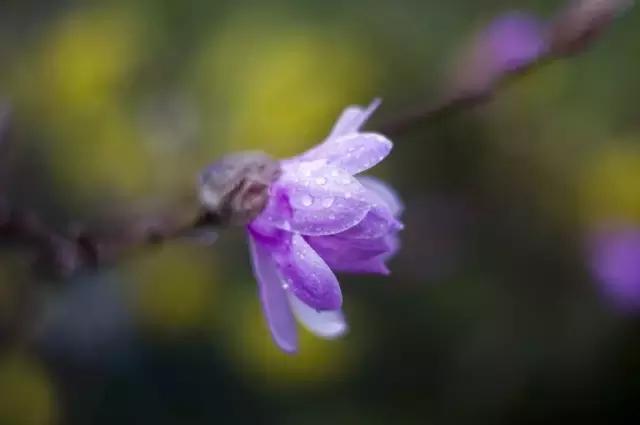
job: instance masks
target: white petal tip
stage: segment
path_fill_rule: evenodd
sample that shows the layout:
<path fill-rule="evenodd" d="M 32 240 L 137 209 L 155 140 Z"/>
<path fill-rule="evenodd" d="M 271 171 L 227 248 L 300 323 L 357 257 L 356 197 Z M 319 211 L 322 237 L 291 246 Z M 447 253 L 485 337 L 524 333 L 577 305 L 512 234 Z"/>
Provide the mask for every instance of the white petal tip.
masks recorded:
<path fill-rule="evenodd" d="M 308 306 L 294 295 L 289 294 L 289 301 L 294 315 L 304 327 L 318 337 L 325 339 L 335 339 L 340 337 L 347 333 L 348 327 L 341 310 L 325 311 L 318 311 Z"/>
<path fill-rule="evenodd" d="M 339 338 L 343 336 L 348 333 L 349 329 L 348 325 L 344 322 L 338 322 L 326 325 L 327 326 L 321 330 L 323 331 L 316 330 L 312 330 L 313 334 L 321 338 L 330 340 Z"/>

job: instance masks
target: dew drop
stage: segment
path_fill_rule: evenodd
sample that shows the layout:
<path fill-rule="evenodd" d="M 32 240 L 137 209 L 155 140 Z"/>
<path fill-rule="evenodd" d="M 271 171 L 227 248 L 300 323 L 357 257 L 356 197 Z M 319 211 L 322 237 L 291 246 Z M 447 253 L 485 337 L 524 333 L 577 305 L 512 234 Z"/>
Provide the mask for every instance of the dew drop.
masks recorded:
<path fill-rule="evenodd" d="M 286 290 L 289 288 L 289 284 L 285 283 L 282 285 L 282 287 L 285 291 Z"/>
<path fill-rule="evenodd" d="M 327 179 L 324 177 L 317 177 L 315 180 L 315 182 L 319 185 L 325 185 L 327 183 Z"/>
<path fill-rule="evenodd" d="M 303 206 L 308 207 L 312 205 L 314 200 L 313 199 L 310 195 L 306 194 L 301 197 L 300 201 Z"/>
<path fill-rule="evenodd" d="M 322 206 L 326 208 L 328 208 L 332 206 L 334 202 L 334 199 L 331 197 L 329 197 L 322 200 Z"/>

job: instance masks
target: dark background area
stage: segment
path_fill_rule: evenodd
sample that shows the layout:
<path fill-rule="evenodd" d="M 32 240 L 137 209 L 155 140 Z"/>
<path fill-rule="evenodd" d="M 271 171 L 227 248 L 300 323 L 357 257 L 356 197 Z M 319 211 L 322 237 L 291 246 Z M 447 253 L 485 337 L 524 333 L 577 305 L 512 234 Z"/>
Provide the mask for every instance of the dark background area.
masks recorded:
<path fill-rule="evenodd" d="M 615 238 L 640 232 L 640 133 L 638 108 L 640 49 L 640 17 L 632 8 L 585 54 L 546 65 L 503 89 L 486 105 L 445 116 L 395 137 L 393 154 L 372 172 L 393 184 L 406 202 L 402 250 L 391 263 L 391 277 L 341 276 L 350 333 L 339 341 L 323 341 L 304 332 L 299 355 L 284 355 L 272 344 L 260 309 L 242 230 L 224 230 L 212 247 L 180 241 L 130 256 L 116 265 L 61 281 L 39 277 L 30 265 L 28 252 L 3 247 L 0 254 L 0 424 L 206 424 L 213 423 L 304 424 L 509 424 L 586 422 L 615 423 L 637 418 L 640 380 L 640 242 L 621 244 Z M 37 211 L 54 226 L 163 209 L 193 195 L 198 171 L 224 153 L 257 148 L 279 156 L 291 156 L 322 140 L 343 107 L 381 97 L 385 100 L 369 125 L 371 129 L 415 105 L 436 101 L 454 72 L 456 59 L 479 31 L 504 12 L 517 9 L 550 18 L 561 5 L 555 1 L 219 1 L 189 0 L 72 1 L 0 0 L 0 96 L 12 109 L 0 171 L 8 203 Z M 624 271 L 601 272 L 608 255 L 626 260 Z"/>

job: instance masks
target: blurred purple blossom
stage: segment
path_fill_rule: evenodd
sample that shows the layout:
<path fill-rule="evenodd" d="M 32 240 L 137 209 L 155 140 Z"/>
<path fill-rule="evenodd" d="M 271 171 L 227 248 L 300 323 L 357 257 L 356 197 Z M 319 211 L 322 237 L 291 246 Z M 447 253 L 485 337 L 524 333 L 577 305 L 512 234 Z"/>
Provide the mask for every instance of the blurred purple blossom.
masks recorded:
<path fill-rule="evenodd" d="M 534 61 L 543 54 L 546 48 L 543 23 L 536 16 L 520 11 L 513 11 L 504 14 L 492 21 L 485 31 L 484 36 L 495 67 L 501 70 L 512 71 L 520 68 Z"/>
<path fill-rule="evenodd" d="M 590 259 L 591 267 L 595 277 L 601 285 L 604 293 L 616 307 L 623 311 L 628 312 L 640 309 L 640 227 L 626 226 L 618 226 L 614 228 L 609 228 L 595 232 L 589 240 Z"/>
<path fill-rule="evenodd" d="M 547 50 L 546 33 L 545 35 L 546 24 L 534 15 L 520 11 L 511 11 L 498 16 L 474 37 L 463 53 L 461 59 L 456 66 L 454 80 L 454 89 L 468 91 L 484 91 L 490 89 L 494 82 L 500 78 L 506 73 L 515 72 L 532 64 L 545 54 Z"/>
<path fill-rule="evenodd" d="M 295 352 L 298 344 L 295 319 L 319 337 L 335 338 L 345 334 L 347 327 L 342 310 L 342 293 L 334 272 L 372 273 L 387 275 L 389 271 L 385 263 L 397 251 L 399 244 L 397 233 L 404 226 L 397 219 L 403 208 L 395 192 L 383 182 L 372 177 L 353 177 L 383 160 L 391 151 L 392 143 L 381 134 L 361 132 L 360 128 L 377 107 L 380 101 L 375 101 L 365 109 L 354 106 L 345 109 L 327 139 L 322 143 L 301 155 L 281 161 L 282 174 L 269 189 L 270 196 L 266 208 L 248 227 L 254 271 L 258 281 L 262 304 L 274 341 L 286 352 Z"/>

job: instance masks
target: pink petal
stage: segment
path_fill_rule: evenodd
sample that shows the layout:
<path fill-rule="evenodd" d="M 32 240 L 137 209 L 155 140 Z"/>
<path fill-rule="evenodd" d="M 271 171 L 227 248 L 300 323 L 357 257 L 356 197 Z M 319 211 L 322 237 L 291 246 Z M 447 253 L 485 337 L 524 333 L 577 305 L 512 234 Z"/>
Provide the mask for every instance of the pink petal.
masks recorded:
<path fill-rule="evenodd" d="M 306 304 L 316 310 L 335 310 L 340 308 L 342 304 L 342 296 L 338 280 L 327 264 L 299 234 L 292 234 L 289 249 L 276 255 L 278 268 L 286 284 L 294 295 Z"/>
<path fill-rule="evenodd" d="M 334 126 L 327 140 L 350 133 L 359 131 L 364 124 L 373 113 L 377 109 L 381 103 L 381 99 L 374 99 L 365 109 L 360 106 L 350 106 L 345 109 Z"/>
<path fill-rule="evenodd" d="M 377 178 L 370 176 L 359 176 L 358 181 L 365 187 L 377 195 L 387 206 L 394 217 L 398 217 L 404 210 L 404 205 L 401 200 L 396 191 L 383 181 Z"/>
<path fill-rule="evenodd" d="M 352 264 L 366 262 L 375 258 L 383 256 L 392 251 L 394 247 L 386 236 L 374 239 L 351 239 L 343 238 L 338 235 L 329 235 L 331 236 L 307 237 L 308 242 L 332 269 L 338 271 L 349 270 Z"/>
<path fill-rule="evenodd" d="M 319 337 L 330 339 L 334 339 L 343 335 L 347 332 L 348 328 L 343 314 L 341 310 L 327 311 L 318 311 L 312 308 L 307 305 L 293 294 L 289 294 L 289 302 L 295 316 L 305 328 Z"/>
<path fill-rule="evenodd" d="M 389 154 L 393 146 L 392 142 L 382 135 L 375 133 L 367 133 L 351 132 L 329 140 L 315 148 L 303 157 L 306 160 L 311 160 L 324 159 L 329 164 L 342 169 L 353 175 L 368 169 L 380 162 Z"/>
<path fill-rule="evenodd" d="M 356 174 L 374 166 L 388 155 L 392 147 L 392 143 L 384 136 L 374 133 L 361 133 L 360 128 L 380 104 L 380 99 L 375 99 L 366 109 L 356 106 L 347 107 L 338 120 L 329 136 L 324 142 L 296 158 L 302 161 L 310 161 L 324 158 L 330 164 L 340 167 L 352 174 Z"/>
<path fill-rule="evenodd" d="M 386 206 L 379 204 L 373 206 L 364 219 L 354 226 L 337 235 L 344 238 L 353 239 L 374 239 L 379 238 L 392 232 L 396 232 L 403 229 L 403 224 L 394 217 Z"/>
<path fill-rule="evenodd" d="M 296 325 L 282 281 L 279 276 L 268 246 L 261 243 L 250 234 L 249 241 L 253 270 L 259 285 L 259 291 L 263 309 L 270 331 L 275 342 L 283 351 L 291 353 L 297 350 L 298 342 Z"/>
<path fill-rule="evenodd" d="M 383 256 L 379 256 L 367 260 L 357 261 L 346 263 L 342 263 L 334 269 L 336 272 L 351 273 L 364 274 L 369 273 L 387 276 L 391 273 L 386 264 Z"/>
<path fill-rule="evenodd" d="M 286 191 L 290 213 L 284 224 L 275 219 L 271 220 L 275 226 L 305 235 L 323 235 L 339 233 L 359 223 L 366 215 L 371 207 L 367 191 L 359 182 L 348 173 L 338 168 L 327 165 L 324 160 L 305 162 L 289 162 L 283 166 L 283 174 L 277 184 L 280 190 Z"/>

